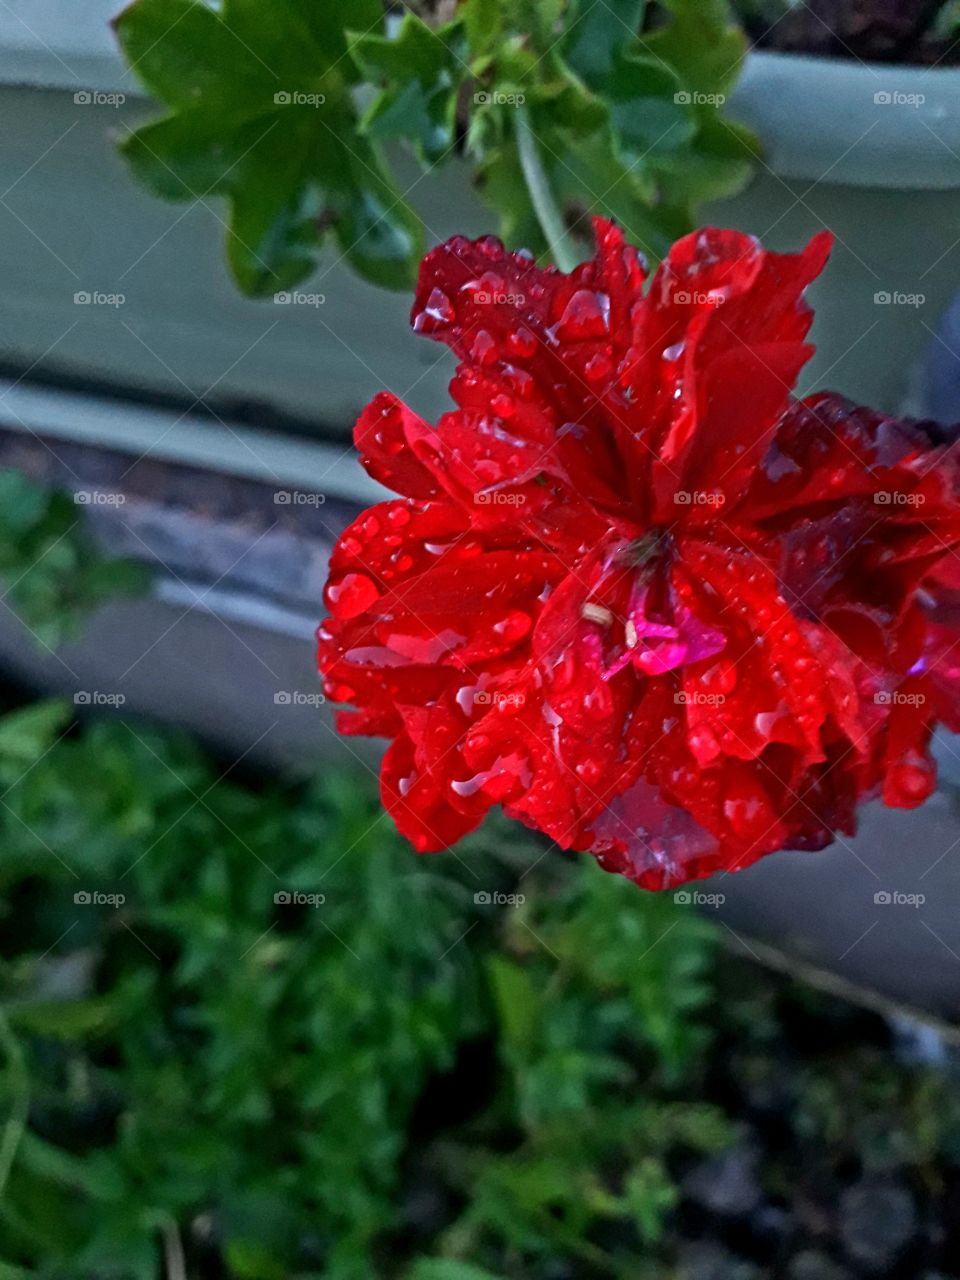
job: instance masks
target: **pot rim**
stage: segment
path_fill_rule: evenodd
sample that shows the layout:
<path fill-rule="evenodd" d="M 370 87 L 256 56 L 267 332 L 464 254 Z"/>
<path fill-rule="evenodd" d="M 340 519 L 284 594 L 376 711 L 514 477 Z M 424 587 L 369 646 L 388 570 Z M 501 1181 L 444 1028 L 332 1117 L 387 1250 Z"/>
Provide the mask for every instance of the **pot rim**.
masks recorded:
<path fill-rule="evenodd" d="M 889 190 L 947 190 L 960 187 L 960 68 L 878 63 L 756 50 L 748 54 L 742 76 L 730 101 L 733 116 L 756 130 L 765 151 L 760 163 L 779 177 Z"/>

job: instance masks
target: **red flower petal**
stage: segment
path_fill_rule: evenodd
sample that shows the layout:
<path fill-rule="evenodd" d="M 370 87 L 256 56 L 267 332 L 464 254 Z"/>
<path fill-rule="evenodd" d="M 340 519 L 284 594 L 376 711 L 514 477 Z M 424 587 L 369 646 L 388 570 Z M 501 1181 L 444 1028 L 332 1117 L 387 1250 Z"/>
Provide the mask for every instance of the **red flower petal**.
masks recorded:
<path fill-rule="evenodd" d="M 342 731 L 380 733 L 394 738 L 383 765 L 383 797 L 398 826 L 420 850 L 443 847 L 474 827 L 491 805 L 651 889 L 746 865 L 779 848 L 818 849 L 855 826 L 857 804 L 876 794 L 901 807 L 919 804 L 935 783 L 928 741 L 937 720 L 960 730 L 960 576 L 948 564 L 960 540 L 960 473 L 951 452 L 920 428 L 863 410 L 829 393 L 791 401 L 811 319 L 803 291 L 825 263 L 830 236 L 820 235 L 799 255 L 773 255 L 741 233 L 707 229 L 676 244 L 644 295 L 640 258 L 611 224 L 597 221 L 598 254 L 567 276 L 505 251 L 499 241 L 455 239 L 427 254 L 412 312 L 416 329 L 448 343 L 461 361 L 451 386 L 456 408 L 432 428 L 386 393 L 376 398 L 357 424 L 357 443 L 370 474 L 406 496 L 367 511 L 342 535 L 333 554 L 318 652 L 329 697 L 357 707 L 339 715 Z"/>

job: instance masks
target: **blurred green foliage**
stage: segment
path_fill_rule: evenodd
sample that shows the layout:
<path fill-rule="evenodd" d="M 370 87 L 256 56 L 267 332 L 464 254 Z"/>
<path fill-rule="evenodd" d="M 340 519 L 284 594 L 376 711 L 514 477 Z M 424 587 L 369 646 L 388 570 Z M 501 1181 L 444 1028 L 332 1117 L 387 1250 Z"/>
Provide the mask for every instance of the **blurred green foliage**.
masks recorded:
<path fill-rule="evenodd" d="M 583 232 L 585 212 L 618 218 L 632 240 L 655 258 L 694 224 L 698 203 L 737 191 L 750 175 L 757 144 L 748 131 L 726 119 L 723 110 L 745 54 L 745 38 L 729 17 L 727 0 L 554 0 L 469 0 L 409 5 L 401 19 L 378 0 L 275 0 L 270 4 L 231 0 L 216 5 L 189 0 L 135 0 L 115 21 L 118 38 L 134 72 L 169 114 L 127 136 L 122 146 L 136 175 L 162 198 L 180 200 L 225 196 L 230 206 L 226 253 L 237 284 L 247 294 L 270 295 L 306 278 L 327 238 L 363 277 L 390 288 L 410 287 L 423 249 L 423 227 L 407 198 L 420 183 L 399 176 L 392 144 L 401 144 L 430 173 L 457 155 L 466 159 L 510 246 L 560 254 L 544 235 L 543 199 L 557 207 Z M 524 153 L 523 135 L 536 142 Z"/>
<path fill-rule="evenodd" d="M 138 594 L 145 590 L 151 577 L 143 566 L 130 560 L 100 556 L 83 524 L 84 506 L 65 493 L 44 488 L 16 470 L 0 470 L 0 605 L 18 617 L 40 644 L 51 648 L 78 635 L 88 612 L 111 597 Z"/>
<path fill-rule="evenodd" d="M 512 888 L 517 857 L 491 833 L 462 850 L 462 860 L 415 857 L 393 832 L 370 785 L 334 774 L 305 789 L 222 780 L 201 750 L 175 735 L 111 720 L 62 735 L 70 709 L 54 701 L 0 719 L 1 1115 L 0 1275 L 82 1280 L 147 1280 L 176 1273 L 175 1259 L 241 1280 L 410 1274 L 411 1280 L 475 1280 L 510 1256 L 604 1255 L 589 1237 L 597 1224 L 618 1222 L 633 1243 L 655 1242 L 676 1196 L 666 1160 L 724 1144 L 730 1128 L 714 1108 L 682 1102 L 678 1090 L 696 1074 L 708 1033 L 695 1022 L 708 997 L 713 935 L 693 914 L 588 867 L 550 860 Z M 419 1178 L 453 1202 L 425 1232 L 424 1260 L 389 1243 L 416 1215 L 408 1190 Z M 612 1274 L 633 1275 L 630 1247 L 615 1248 L 605 1264 Z M 523 905 L 498 905 L 497 892 L 526 894 Z"/>
<path fill-rule="evenodd" d="M 491 823 L 448 855 L 417 857 L 392 829 L 370 777 L 330 768 L 307 786 L 221 768 L 189 738 L 115 716 L 75 726 L 68 703 L 50 699 L 6 711 L 0 726 L 0 1280 L 622 1280 L 699 1280 L 698 1270 L 674 1269 L 691 1211 L 701 1232 L 705 1213 L 695 1188 L 730 1176 L 714 1161 L 760 1152 L 748 1192 L 771 1207 L 801 1206 L 787 1225 L 802 1249 L 805 1205 L 823 1203 L 813 1234 L 843 1238 L 844 1223 L 828 1214 L 851 1185 L 919 1188 L 936 1207 L 960 1181 L 960 1097 L 950 1072 L 896 1062 L 884 1022 L 722 955 L 717 929 L 668 895 L 651 895 L 581 859 L 541 850 L 507 824 Z M 85 579 L 98 562 L 77 523 L 74 503 L 0 471 L 0 568 L 9 594 L 53 643 L 126 576 Z M 954 1232 L 944 1208 L 936 1248 Z"/>

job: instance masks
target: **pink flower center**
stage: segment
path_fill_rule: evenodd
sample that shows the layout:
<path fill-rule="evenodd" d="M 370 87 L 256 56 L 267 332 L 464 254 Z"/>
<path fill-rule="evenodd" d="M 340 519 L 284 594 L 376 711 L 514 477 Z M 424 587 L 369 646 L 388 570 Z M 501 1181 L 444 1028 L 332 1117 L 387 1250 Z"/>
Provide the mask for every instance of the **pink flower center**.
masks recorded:
<path fill-rule="evenodd" d="M 699 619 L 687 606 L 679 601 L 671 585 L 661 578 L 662 591 L 652 590 L 655 577 L 666 573 L 671 548 L 668 534 L 655 533 L 614 551 L 607 564 L 625 563 L 636 566 L 625 617 L 622 648 L 617 643 L 614 657 L 604 671 L 604 678 L 609 679 L 630 663 L 640 672 L 649 676 L 661 675 L 690 663 L 714 656 L 725 647 L 726 640 L 722 632 Z"/>
<path fill-rule="evenodd" d="M 632 600 L 625 626 L 625 648 L 604 674 L 608 679 L 631 661 L 636 669 L 649 676 L 661 675 L 690 663 L 714 656 L 725 647 L 726 640 L 721 632 L 698 619 L 686 606 L 677 604 L 672 608 L 673 618 L 670 622 L 648 609 L 649 587 L 645 585 Z"/>

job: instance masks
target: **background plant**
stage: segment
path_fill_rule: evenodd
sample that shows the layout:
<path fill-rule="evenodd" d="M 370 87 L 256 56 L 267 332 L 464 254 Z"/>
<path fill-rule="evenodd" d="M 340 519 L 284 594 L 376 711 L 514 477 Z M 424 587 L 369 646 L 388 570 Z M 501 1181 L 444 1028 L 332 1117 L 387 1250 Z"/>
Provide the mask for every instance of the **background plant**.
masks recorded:
<path fill-rule="evenodd" d="M 960 1240 L 950 1224 L 949 1198 L 960 1185 L 960 1109 L 949 1073 L 896 1063 L 885 1024 L 723 954 L 717 930 L 668 896 L 646 894 L 588 862 L 509 843 L 510 833 L 494 824 L 461 848 L 462 861 L 413 856 L 383 817 L 368 776 L 336 771 L 309 785 L 221 775 L 214 760 L 183 736 L 114 717 L 70 728 L 71 707 L 53 700 L 19 706 L 0 717 L 0 1271 L 1 1280 L 371 1280 L 402 1280 L 701 1279 L 706 1263 L 677 1264 L 689 1235 L 728 1238 L 770 1263 L 810 1239 L 832 1250 L 850 1185 L 926 1197 L 928 1219 L 917 1220 L 914 1251 L 896 1274 L 957 1273 L 944 1263 Z M 747 1210 L 711 1208 L 710 1193 L 747 1165 Z M 771 1273 L 742 1258 L 726 1272 L 754 1280 Z M 783 1244 L 762 1234 L 779 1212 Z"/>
<path fill-rule="evenodd" d="M 725 118 L 723 107 L 745 56 L 745 38 L 729 18 L 726 0 L 478 0 L 410 5 L 403 13 L 387 13 L 379 0 L 278 0 L 268 6 L 247 0 L 224 0 L 218 5 L 186 0 L 136 0 L 115 23 L 119 40 L 137 76 L 170 113 L 130 135 L 122 146 L 135 172 L 157 195 L 174 200 L 221 194 L 230 204 L 227 256 L 236 281 L 247 294 L 268 294 L 290 287 L 311 273 L 327 240 L 365 278 L 392 288 L 409 288 L 423 249 L 424 229 L 411 201 L 428 193 L 399 163 L 398 150 L 412 153 L 423 172 L 431 175 L 455 158 L 464 159 L 509 244 L 546 254 L 566 270 L 577 258 L 571 235 L 586 234 L 586 212 L 611 214 L 653 258 L 693 225 L 700 202 L 736 191 L 747 179 L 755 143 L 749 132 Z"/>
<path fill-rule="evenodd" d="M 41 645 L 51 647 L 78 636 L 89 613 L 109 598 L 137 595 L 146 590 L 151 577 L 146 567 L 132 560 L 100 554 L 84 522 L 85 506 L 66 493 L 44 487 L 14 470 L 0 470 L 0 601 L 7 610 L 14 613 Z"/>
<path fill-rule="evenodd" d="M 0 1145 L 0 1275 L 153 1279 L 163 1257 L 188 1255 L 194 1268 L 217 1256 L 228 1275 L 255 1280 L 289 1276 L 368 1277 L 386 1262 L 380 1245 L 410 1212 L 399 1174 L 418 1158 L 413 1135 L 425 1123 L 442 1132 L 449 1187 L 477 1174 L 478 1198 L 444 1249 L 482 1253 L 481 1241 L 543 1253 L 565 1248 L 594 1218 L 637 1220 L 652 1241 L 673 1201 L 664 1152 L 722 1144 L 727 1130 L 704 1109 L 677 1101 L 658 1109 L 652 1094 L 680 1083 L 705 1032 L 688 1024 L 708 998 L 709 930 L 665 900 L 625 892 L 602 874 L 562 864 L 564 888 L 527 884 L 540 905 L 524 913 L 474 903 L 475 883 L 510 885 L 510 867 L 478 844 L 463 853 L 473 870 L 410 855 L 380 817 L 373 790 L 344 775 L 304 789 L 219 782 L 211 761 L 184 739 L 143 726 L 101 721 L 62 738 L 69 709 L 55 701 L 12 712 L 0 722 L 2 960 L 0 964 L 0 1038 L 5 1068 L 0 1089 L 7 1124 Z M 439 1080 L 454 1078 L 468 1093 L 438 1125 L 430 1098 Z M 626 1156 L 632 1171 L 623 1190 L 605 1189 L 606 1169 Z M 612 1090 L 644 1079 L 646 1091 L 625 1111 Z M 481 1137 L 511 1134 L 518 1151 L 502 1159 Z M 622 945 L 652 948 L 648 964 L 627 964 Z M 497 1098 L 489 1093 L 491 1054 L 502 1061 Z M 284 901 L 296 891 L 323 895 L 320 905 Z M 601 972 L 606 1001 L 590 994 Z M 564 958 L 553 979 L 551 952 Z"/>

